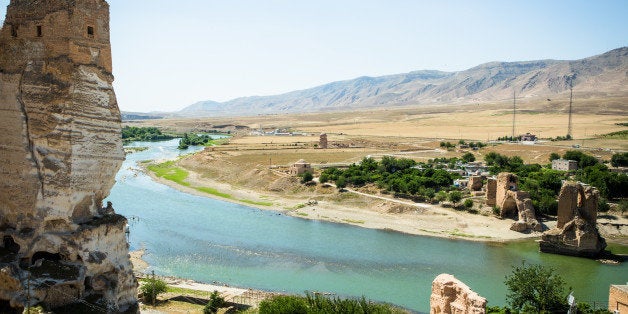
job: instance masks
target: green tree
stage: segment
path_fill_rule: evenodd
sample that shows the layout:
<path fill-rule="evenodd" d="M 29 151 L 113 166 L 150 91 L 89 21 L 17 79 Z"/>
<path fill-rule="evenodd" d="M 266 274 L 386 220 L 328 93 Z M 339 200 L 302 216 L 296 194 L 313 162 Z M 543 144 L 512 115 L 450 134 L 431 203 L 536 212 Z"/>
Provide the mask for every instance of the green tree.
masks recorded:
<path fill-rule="evenodd" d="M 476 159 L 473 153 L 469 152 L 466 152 L 461 158 L 465 163 L 474 162 Z"/>
<path fill-rule="evenodd" d="M 560 159 L 561 158 L 559 154 L 554 152 L 552 153 L 551 153 L 549 157 L 549 161 L 552 162 L 554 160 Z"/>
<path fill-rule="evenodd" d="M 523 262 L 522 265 L 514 267 L 511 274 L 506 277 L 505 284 L 508 288 L 507 301 L 512 308 L 518 311 L 531 312 L 533 311 L 538 313 L 545 312 L 566 312 L 567 305 L 566 303 L 565 284 L 563 280 L 559 275 L 555 273 L 553 268 L 545 267 L 541 265 L 526 265 Z"/>
<path fill-rule="evenodd" d="M 153 278 L 149 278 L 144 280 L 143 284 L 140 287 L 140 291 L 143 295 L 145 301 L 153 304 L 156 300 L 158 295 L 167 291 L 167 287 L 166 283 L 162 280 Z"/>
<path fill-rule="evenodd" d="M 301 183 L 305 183 L 309 182 L 313 180 L 313 176 L 311 172 L 307 171 L 309 172 L 304 172 L 301 179 Z"/>
<path fill-rule="evenodd" d="M 448 194 L 448 200 L 451 201 L 456 207 L 456 205 L 462 198 L 462 193 L 459 191 L 453 191 Z"/>
<path fill-rule="evenodd" d="M 218 291 L 214 290 L 210 296 L 209 302 L 206 305 L 203 310 L 203 314 L 212 314 L 217 313 L 218 309 L 224 307 L 225 307 L 226 303 L 225 299 L 222 297 Z"/>
<path fill-rule="evenodd" d="M 611 162 L 612 166 L 617 167 L 627 167 L 628 165 L 628 152 L 623 152 L 625 153 L 618 153 L 614 154 L 611 158 Z"/>

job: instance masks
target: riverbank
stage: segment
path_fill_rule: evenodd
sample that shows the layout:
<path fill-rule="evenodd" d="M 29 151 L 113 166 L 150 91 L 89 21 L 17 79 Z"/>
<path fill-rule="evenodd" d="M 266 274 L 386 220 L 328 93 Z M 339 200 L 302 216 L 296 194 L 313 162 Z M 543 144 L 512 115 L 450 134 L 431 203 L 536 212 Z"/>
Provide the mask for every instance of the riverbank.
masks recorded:
<path fill-rule="evenodd" d="M 189 168 L 185 168 L 188 174 L 184 185 L 158 176 L 144 167 L 145 171 L 153 180 L 189 194 L 231 202 L 264 210 L 273 210 L 283 214 L 303 219 L 318 220 L 353 225 L 366 228 L 394 231 L 409 234 L 476 241 L 495 242 L 513 241 L 540 237 L 541 232 L 519 233 L 509 229 L 513 221 L 509 219 L 501 219 L 491 216 L 470 213 L 428 204 L 416 203 L 387 196 L 371 195 L 350 190 L 340 193 L 339 198 L 348 199 L 346 202 L 285 197 L 237 187 L 202 176 Z M 212 193 L 203 193 L 199 187 L 211 187 Z M 548 228 L 552 228 L 556 222 L 544 222 Z M 337 193 L 332 187 L 330 193 Z M 230 195 L 223 198 L 219 195 Z M 259 205 L 263 203 L 272 205 Z"/>

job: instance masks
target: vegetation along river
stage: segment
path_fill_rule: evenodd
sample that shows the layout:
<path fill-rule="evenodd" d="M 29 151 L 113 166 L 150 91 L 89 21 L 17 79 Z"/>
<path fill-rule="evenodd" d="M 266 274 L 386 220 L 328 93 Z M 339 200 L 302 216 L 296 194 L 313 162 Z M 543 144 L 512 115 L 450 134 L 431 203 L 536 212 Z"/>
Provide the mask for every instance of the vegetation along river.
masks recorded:
<path fill-rule="evenodd" d="M 512 265 L 520 265 L 522 261 L 554 267 L 565 279 L 579 301 L 608 302 L 609 284 L 625 284 L 628 280 L 628 262 L 621 265 L 606 265 L 587 259 L 539 253 L 537 243 L 530 241 L 511 243 L 483 243 L 418 236 L 289 217 L 274 211 L 266 211 L 222 201 L 186 194 L 156 182 L 138 170 L 137 161 L 169 159 L 192 152 L 194 148 L 184 151 L 176 150 L 178 140 L 160 142 L 133 142 L 129 146 L 148 146 L 148 150 L 127 155 L 108 200 L 113 202 L 115 210 L 129 218 L 131 250 L 146 248 L 145 259 L 157 274 L 186 278 L 209 283 L 216 281 L 236 286 L 297 293 L 312 291 L 330 292 L 343 296 L 363 296 L 375 300 L 388 302 L 422 312 L 429 312 L 429 299 L 432 280 L 440 273 L 452 273 L 489 301 L 489 305 L 504 305 L 506 293 L 504 277 L 510 273 Z M 626 247 L 610 246 L 613 252 L 626 251 Z"/>

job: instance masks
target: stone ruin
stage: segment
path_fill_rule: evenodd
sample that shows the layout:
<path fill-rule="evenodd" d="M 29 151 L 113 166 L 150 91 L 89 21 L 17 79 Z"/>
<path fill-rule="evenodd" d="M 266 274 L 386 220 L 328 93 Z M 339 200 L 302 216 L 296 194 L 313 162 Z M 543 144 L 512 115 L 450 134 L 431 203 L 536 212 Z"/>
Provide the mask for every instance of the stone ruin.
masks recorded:
<path fill-rule="evenodd" d="M 600 235 L 596 225 L 597 221 L 597 209 L 599 197 L 599 193 L 596 188 L 576 182 L 565 181 L 561 189 L 558 200 L 558 214 L 556 227 L 543 233 L 540 243 L 540 250 L 543 252 L 567 255 L 589 257 L 596 257 L 602 253 L 606 247 L 605 239 Z"/>
<path fill-rule="evenodd" d="M 0 36 L 0 142 L 2 179 L 0 183 L 0 313 L 20 313 L 26 306 L 41 305 L 47 309 L 58 309 L 67 306 L 87 306 L 84 312 L 101 311 L 111 313 L 137 311 L 137 282 L 133 274 L 125 235 L 127 220 L 114 212 L 111 203 L 104 209 L 101 202 L 108 195 L 124 157 L 122 148 L 120 115 L 112 85 L 113 80 L 109 36 L 109 4 L 103 0 L 11 0 Z"/>
<path fill-rule="evenodd" d="M 483 185 L 483 178 L 480 176 L 472 176 L 470 177 L 469 178 L 468 189 L 471 191 L 479 191 L 482 189 Z"/>
<path fill-rule="evenodd" d="M 522 232 L 530 230 L 541 232 L 543 227 L 536 218 L 535 211 L 530 196 L 528 192 L 518 190 L 518 179 L 515 174 L 503 172 L 505 173 L 499 173 L 496 179 L 488 179 L 486 196 L 487 198 L 486 204 L 490 206 L 497 206 L 500 210 L 500 217 L 505 218 L 517 218 L 517 221 L 512 224 L 510 229 L 515 231 Z"/>
<path fill-rule="evenodd" d="M 321 149 L 327 149 L 328 147 L 328 137 L 326 133 L 321 133 L 319 137 L 319 142 L 318 147 Z"/>
<path fill-rule="evenodd" d="M 435 278 L 432 284 L 432 293 L 430 297 L 430 314 L 450 314 L 482 314 L 486 313 L 487 300 L 474 292 L 466 285 L 457 279 L 453 275 L 445 274 L 441 274 Z"/>

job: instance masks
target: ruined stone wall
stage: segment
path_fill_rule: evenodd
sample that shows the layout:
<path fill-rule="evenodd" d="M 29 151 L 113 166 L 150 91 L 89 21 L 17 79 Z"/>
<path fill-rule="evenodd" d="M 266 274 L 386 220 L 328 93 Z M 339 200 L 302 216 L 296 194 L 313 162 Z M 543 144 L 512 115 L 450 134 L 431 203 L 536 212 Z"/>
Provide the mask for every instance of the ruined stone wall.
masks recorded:
<path fill-rule="evenodd" d="M 595 257 L 601 254 L 606 246 L 605 239 L 601 237 L 596 225 L 597 217 L 597 208 L 599 193 L 596 189 L 590 186 L 585 186 L 577 182 L 564 181 L 558 199 L 558 214 L 556 227 L 543 233 L 540 243 L 540 250 L 543 252 L 590 257 Z"/>
<path fill-rule="evenodd" d="M 612 312 L 617 311 L 620 313 L 628 313 L 628 285 L 611 285 L 609 291 L 609 298 L 608 311 L 612 313 Z"/>
<path fill-rule="evenodd" d="M 112 309 L 124 309 L 135 304 L 135 283 L 128 255 L 128 247 L 124 235 L 126 219 L 114 214 L 104 215 L 101 201 L 108 195 L 124 157 L 122 149 L 120 115 L 112 85 L 108 3 L 103 0 L 12 0 L 8 7 L 5 23 L 0 31 L 0 112 L 0 149 L 2 153 L 0 191 L 0 267 L 10 267 L 22 286 L 19 292 L 0 286 L 0 301 L 7 300 L 17 307 L 26 305 L 22 279 L 32 272 L 33 282 L 42 284 L 31 295 L 32 302 L 41 302 L 49 307 L 63 305 L 71 300 L 61 299 L 62 291 L 75 291 L 76 296 L 100 295 Z M 76 270 L 74 278 L 49 278 L 33 275 L 43 262 Z M 88 281 L 101 277 L 102 289 L 97 291 Z"/>
<path fill-rule="evenodd" d="M 435 278 L 432 284 L 432 293 L 430 297 L 430 314 L 481 314 L 486 313 L 486 299 L 480 296 L 463 283 L 450 274 L 441 274 Z"/>
<path fill-rule="evenodd" d="M 486 192 L 486 204 L 489 206 L 495 206 L 496 204 L 496 196 L 497 180 L 493 178 L 489 178 L 487 179 Z"/>

